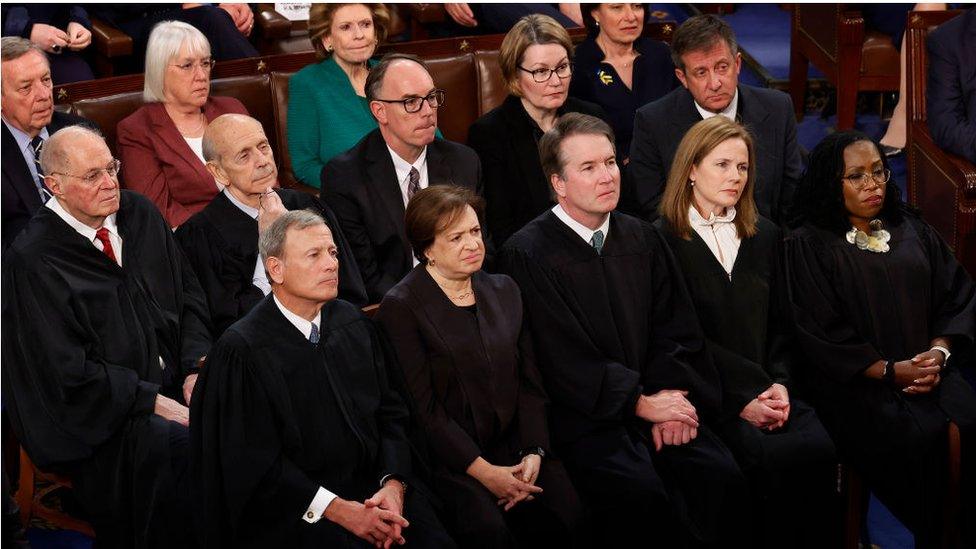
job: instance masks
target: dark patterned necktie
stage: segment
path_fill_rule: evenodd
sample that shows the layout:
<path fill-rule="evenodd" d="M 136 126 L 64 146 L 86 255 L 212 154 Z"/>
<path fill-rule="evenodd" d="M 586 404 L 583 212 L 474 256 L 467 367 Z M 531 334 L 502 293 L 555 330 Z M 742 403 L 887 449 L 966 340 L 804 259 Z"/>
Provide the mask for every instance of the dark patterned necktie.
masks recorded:
<path fill-rule="evenodd" d="M 311 329 L 309 337 L 309 341 L 314 345 L 318 345 L 320 338 L 319 329 L 315 323 L 311 323 Z"/>
<path fill-rule="evenodd" d="M 407 198 L 408 202 L 420 189 L 420 178 L 419 171 L 415 167 L 411 167 L 409 174 L 409 179 L 407 193 Z"/>
<path fill-rule="evenodd" d="M 597 252 L 599 254 L 601 254 L 603 245 L 604 245 L 605 236 L 602 230 L 598 230 L 593 233 L 590 242 L 592 246 Z"/>
<path fill-rule="evenodd" d="M 39 135 L 33 138 L 30 143 L 30 147 L 33 154 L 37 175 L 37 181 L 38 191 L 43 201 L 50 197 L 50 192 L 44 182 L 44 175 L 45 175 L 40 163 L 40 157 L 44 142 L 44 139 Z"/>

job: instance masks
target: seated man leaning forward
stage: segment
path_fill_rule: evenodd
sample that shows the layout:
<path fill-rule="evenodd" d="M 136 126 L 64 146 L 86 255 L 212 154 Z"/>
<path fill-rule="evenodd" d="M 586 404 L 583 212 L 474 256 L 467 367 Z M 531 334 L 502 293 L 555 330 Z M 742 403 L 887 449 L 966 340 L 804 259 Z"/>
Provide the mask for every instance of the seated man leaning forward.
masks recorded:
<path fill-rule="evenodd" d="M 283 213 L 259 238 L 259 247 L 273 292 L 219 338 L 199 379 L 191 412 L 191 457 L 205 547 L 303 548 L 391 546 L 409 541 L 409 547 L 436 548 L 456 547 L 436 517 L 422 487 L 412 476 L 410 447 L 407 440 L 408 409 L 387 380 L 384 352 L 373 324 L 353 305 L 337 298 L 338 278 L 337 250 L 330 230 L 320 216 L 305 210 Z"/>
<path fill-rule="evenodd" d="M 177 228 L 176 237 L 191 263 L 206 293 L 216 339 L 232 324 L 242 317 L 271 290 L 258 250 L 258 235 L 282 213 L 289 210 L 310 209 L 323 216 L 330 228 L 339 251 L 339 297 L 360 306 L 367 304 L 365 292 L 356 262 L 332 212 L 313 196 L 298 191 L 278 188 L 278 173 L 272 149 L 260 122 L 246 115 L 224 113 L 210 123 L 203 137 L 203 152 L 208 170 L 224 189 L 203 209 Z"/>
<path fill-rule="evenodd" d="M 211 347 L 204 294 L 163 218 L 148 198 L 119 189 L 119 165 L 101 136 L 90 129 L 75 125 L 55 132 L 45 143 L 40 160 L 46 186 L 52 195 L 3 255 L 2 370 L 4 405 L 19 441 L 36 466 L 66 473 L 73 481 L 73 492 L 96 529 L 99 548 L 192 547 L 186 526 L 191 519 L 183 489 L 186 467 L 188 410 L 179 402 L 189 395 L 200 359 Z"/>
<path fill-rule="evenodd" d="M 609 540 L 612 547 L 641 546 L 654 539 L 663 546 L 739 546 L 744 521 L 740 520 L 746 504 L 744 479 L 729 450 L 705 424 L 717 409 L 720 389 L 718 375 L 706 351 L 694 309 L 674 259 L 658 231 L 642 221 L 613 211 L 619 196 L 620 173 L 616 162 L 612 130 L 599 118 L 568 112 L 540 140 L 540 157 L 559 204 L 527 224 L 507 241 L 500 254 L 501 271 L 512 276 L 520 287 L 535 346 L 537 363 L 551 402 L 552 443 L 598 524 L 597 538 Z"/>

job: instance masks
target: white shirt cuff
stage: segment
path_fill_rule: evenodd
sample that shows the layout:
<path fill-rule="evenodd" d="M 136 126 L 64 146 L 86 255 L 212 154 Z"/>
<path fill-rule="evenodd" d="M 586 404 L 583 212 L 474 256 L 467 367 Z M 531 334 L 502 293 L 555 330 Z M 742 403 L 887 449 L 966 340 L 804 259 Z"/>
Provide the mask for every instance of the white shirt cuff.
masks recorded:
<path fill-rule="evenodd" d="M 308 508 L 303 515 L 303 520 L 308 523 L 315 523 L 319 521 L 327 508 L 337 496 L 323 487 L 319 487 L 317 492 L 310 504 Z"/>

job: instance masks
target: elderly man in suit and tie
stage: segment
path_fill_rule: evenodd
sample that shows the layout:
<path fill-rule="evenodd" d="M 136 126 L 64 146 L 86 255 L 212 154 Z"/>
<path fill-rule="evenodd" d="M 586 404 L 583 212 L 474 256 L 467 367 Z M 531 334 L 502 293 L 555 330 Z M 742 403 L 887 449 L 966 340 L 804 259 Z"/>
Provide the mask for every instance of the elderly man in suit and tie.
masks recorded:
<path fill-rule="evenodd" d="M 405 233 L 404 217 L 407 201 L 420 189 L 439 184 L 453 184 L 481 191 L 481 167 L 477 154 L 466 146 L 435 138 L 438 108 L 445 102 L 445 91 L 437 88 L 423 61 L 411 55 L 389 53 L 371 70 L 365 85 L 366 96 L 378 126 L 351 149 L 331 160 L 322 171 L 321 197 L 334 211 L 352 248 L 363 277 L 370 302 L 377 303 L 416 263 Z"/>
<path fill-rule="evenodd" d="M 784 219 L 796 182 L 802 174 L 802 163 L 796 136 L 796 124 L 790 97 L 781 91 L 753 87 L 737 82 L 742 63 L 733 30 L 714 14 L 691 17 L 677 29 L 672 44 L 672 57 L 677 77 L 683 86 L 638 110 L 635 118 L 630 162 L 627 168 L 622 209 L 650 221 L 655 220 L 670 166 L 678 146 L 684 135 L 695 123 L 715 115 L 724 115 L 745 125 L 755 138 L 757 160 L 755 198 L 760 214 L 781 224 Z"/>
<path fill-rule="evenodd" d="M 2 121 L 2 248 L 6 249 L 34 214 L 51 195 L 43 182 L 43 173 L 39 167 L 38 160 L 43 143 L 51 134 L 64 127 L 83 123 L 89 125 L 94 124 L 79 117 L 54 111 L 51 71 L 45 52 L 38 46 L 26 39 L 18 37 L 3 37 L 0 55 L 2 62 Z"/>

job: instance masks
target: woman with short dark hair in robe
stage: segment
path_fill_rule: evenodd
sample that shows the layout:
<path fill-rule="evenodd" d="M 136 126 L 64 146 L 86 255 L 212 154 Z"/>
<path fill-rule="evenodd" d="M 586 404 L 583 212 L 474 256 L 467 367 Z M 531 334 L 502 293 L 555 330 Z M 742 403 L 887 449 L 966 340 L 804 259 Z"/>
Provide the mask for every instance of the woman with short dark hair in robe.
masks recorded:
<path fill-rule="evenodd" d="M 723 384 L 723 411 L 717 430 L 750 480 L 754 496 L 754 537 L 764 547 L 825 547 L 837 541 L 837 531 L 823 527 L 833 519 L 830 502 L 836 463 L 833 443 L 811 407 L 795 398 L 790 388 L 792 362 L 786 285 L 782 272 L 782 232 L 773 222 L 759 215 L 753 196 L 756 169 L 755 147 L 751 136 L 743 126 L 720 115 L 697 123 L 686 134 L 676 152 L 660 207 L 661 216 L 655 224 L 663 233 L 680 266 Z"/>
<path fill-rule="evenodd" d="M 960 375 L 958 357 L 972 344 L 976 327 L 976 286 L 939 235 L 912 209 L 902 203 L 889 166 L 877 143 L 858 131 L 846 131 L 827 136 L 813 151 L 796 200 L 795 231 L 786 239 L 787 265 L 797 329 L 796 337 L 804 362 L 796 371 L 845 462 L 849 462 L 865 480 L 869 488 L 915 536 L 916 547 L 939 547 L 946 510 L 943 506 L 947 477 L 947 434 L 950 422 L 956 423 L 962 434 L 962 516 L 976 517 L 973 442 L 976 419 L 976 394 Z M 967 546 L 976 543 L 970 519 Z"/>
<path fill-rule="evenodd" d="M 533 359 L 530 338 L 522 321 L 522 304 L 518 286 L 508 276 L 481 272 L 486 250 L 481 235 L 482 200 L 469 189 L 453 186 L 434 186 L 417 192 L 406 209 L 406 232 L 420 264 L 386 295 L 376 317 L 390 338 L 433 454 L 433 487 L 448 507 L 448 522 L 465 547 L 503 548 L 512 547 L 572 547 L 581 542 L 575 532 L 581 515 L 579 499 L 562 464 L 551 458 L 546 413 L 547 400 Z"/>

